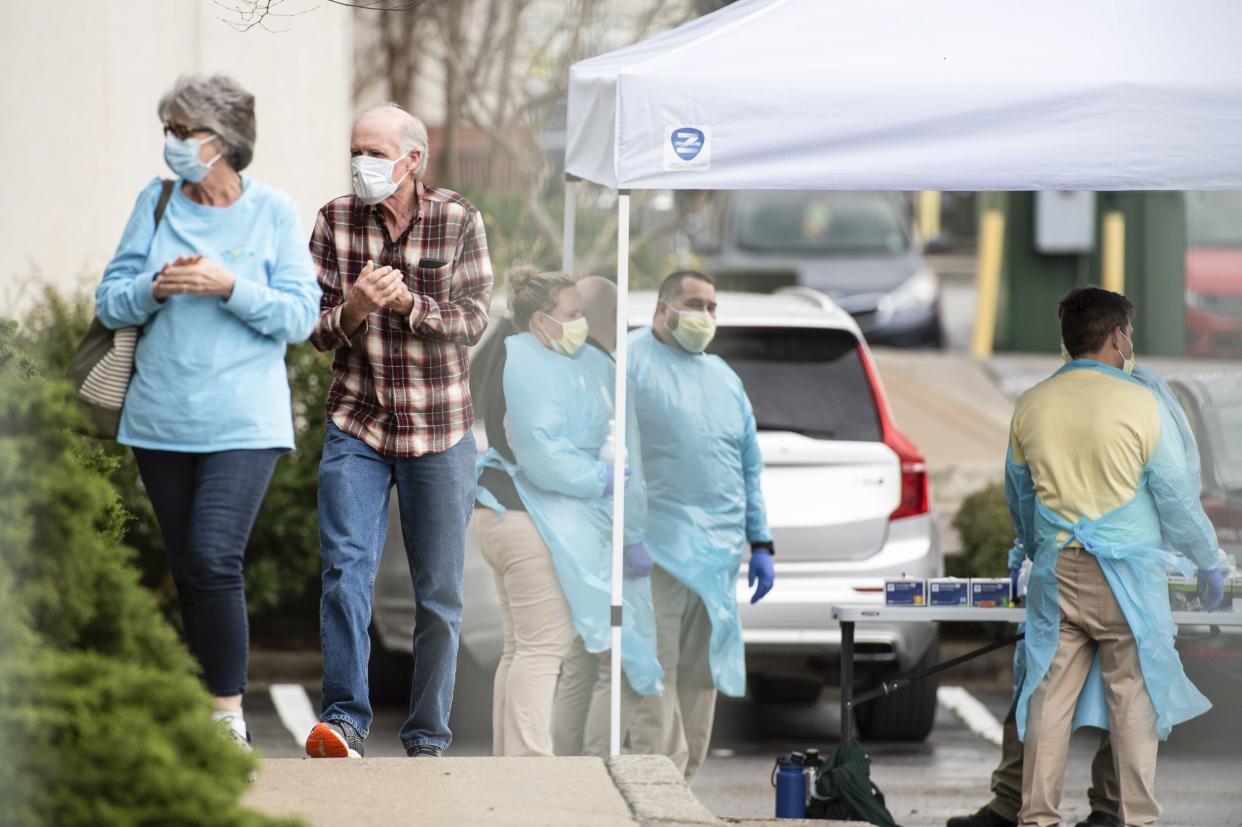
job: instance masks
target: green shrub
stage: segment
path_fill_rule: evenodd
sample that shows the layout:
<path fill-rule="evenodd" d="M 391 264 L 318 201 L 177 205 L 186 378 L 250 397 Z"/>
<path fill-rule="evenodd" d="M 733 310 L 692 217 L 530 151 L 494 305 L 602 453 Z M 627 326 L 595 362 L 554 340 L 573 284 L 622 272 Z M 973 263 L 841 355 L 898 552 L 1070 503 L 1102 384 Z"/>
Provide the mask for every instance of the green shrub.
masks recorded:
<path fill-rule="evenodd" d="M 42 379 L 34 363 L 14 346 L 15 324 L 0 319 L 0 590 L 0 727 L 16 752 L 0 765 L 0 823 L 7 825 L 256 825 L 281 823 L 241 810 L 237 803 L 256 761 L 224 738 L 209 717 L 210 699 L 197 680 L 192 661 L 131 564 L 133 552 L 120 542 L 127 516 L 107 476 L 116 472 L 116 459 L 73 432 L 82 423 L 66 381 Z"/>
<path fill-rule="evenodd" d="M 1015 539 L 1012 524 L 1001 483 L 993 483 L 971 494 L 964 499 L 952 523 L 961 538 L 962 554 L 946 558 L 946 570 L 949 575 L 960 577 L 1002 577 L 1008 573 L 1008 553 Z"/>

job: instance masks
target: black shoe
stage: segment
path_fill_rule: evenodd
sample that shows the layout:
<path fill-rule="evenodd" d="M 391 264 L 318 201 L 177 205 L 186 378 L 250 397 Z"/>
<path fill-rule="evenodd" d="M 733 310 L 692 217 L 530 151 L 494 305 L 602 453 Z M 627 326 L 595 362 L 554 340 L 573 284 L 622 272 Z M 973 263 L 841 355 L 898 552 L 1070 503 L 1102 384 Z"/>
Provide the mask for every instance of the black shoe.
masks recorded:
<path fill-rule="evenodd" d="M 407 756 L 418 758 L 437 758 L 442 756 L 443 750 L 439 747 L 433 744 L 420 744 L 407 749 Z"/>
<path fill-rule="evenodd" d="M 1120 818 L 1109 813 L 1101 811 L 1092 811 L 1086 819 L 1075 825 L 1075 827 L 1124 827 Z"/>
<path fill-rule="evenodd" d="M 951 818 L 947 823 L 947 827 L 1017 827 L 1017 823 L 1004 818 L 987 806 L 983 806 L 979 811 L 972 815 Z"/>

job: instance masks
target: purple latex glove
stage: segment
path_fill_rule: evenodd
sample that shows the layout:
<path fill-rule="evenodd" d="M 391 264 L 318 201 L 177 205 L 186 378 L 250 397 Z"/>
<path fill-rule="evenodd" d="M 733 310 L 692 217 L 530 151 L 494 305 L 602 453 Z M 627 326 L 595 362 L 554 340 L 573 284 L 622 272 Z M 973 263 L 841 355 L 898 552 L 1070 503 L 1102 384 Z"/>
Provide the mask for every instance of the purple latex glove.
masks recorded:
<path fill-rule="evenodd" d="M 624 546 L 624 577 L 629 578 L 639 578 L 649 576 L 653 566 L 654 562 L 644 541 L 641 541 Z"/>
<path fill-rule="evenodd" d="M 1019 579 L 1021 572 L 1021 568 L 1012 568 L 1009 573 L 1011 584 L 1011 599 L 1014 605 L 1018 605 L 1020 599 L 1019 595 Z"/>
<path fill-rule="evenodd" d="M 764 548 L 752 548 L 748 576 L 748 586 L 755 586 L 757 580 L 758 585 L 750 601 L 753 605 L 763 598 L 771 589 L 774 583 L 774 557 L 771 550 Z"/>
<path fill-rule="evenodd" d="M 615 471 L 613 465 L 606 465 L 606 484 L 603 497 L 611 497 L 615 490 Z M 625 469 L 624 489 L 628 489 L 631 479 L 631 471 L 628 465 Z"/>
<path fill-rule="evenodd" d="M 1208 571 L 1200 569 L 1197 573 L 1197 594 L 1205 611 L 1211 612 L 1217 609 L 1223 601 L 1224 589 L 1224 581 L 1219 568 Z"/>

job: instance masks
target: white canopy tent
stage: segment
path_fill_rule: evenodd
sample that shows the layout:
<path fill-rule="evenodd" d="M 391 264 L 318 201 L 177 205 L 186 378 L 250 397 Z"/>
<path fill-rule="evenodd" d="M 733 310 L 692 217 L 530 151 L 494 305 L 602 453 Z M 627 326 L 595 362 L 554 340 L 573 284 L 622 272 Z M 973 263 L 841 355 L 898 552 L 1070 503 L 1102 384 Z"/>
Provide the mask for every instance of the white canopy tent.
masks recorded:
<path fill-rule="evenodd" d="M 1035 5 L 993 0 L 866 0 L 743 0 L 646 41 L 574 65 L 570 70 L 566 175 L 620 190 L 617 282 L 623 310 L 628 286 L 629 189 L 1103 190 L 1242 189 L 1242 4 L 1228 0 L 1090 0 L 1049 0 Z M 619 752 L 620 633 L 623 497 L 614 498 L 612 752 Z M 617 435 L 624 441 L 626 349 L 617 348 Z M 564 270 L 573 267 L 574 185 L 566 185 Z M 618 312 L 618 342 L 625 342 L 627 319 Z M 624 451 L 617 450 L 616 477 L 622 480 Z"/>

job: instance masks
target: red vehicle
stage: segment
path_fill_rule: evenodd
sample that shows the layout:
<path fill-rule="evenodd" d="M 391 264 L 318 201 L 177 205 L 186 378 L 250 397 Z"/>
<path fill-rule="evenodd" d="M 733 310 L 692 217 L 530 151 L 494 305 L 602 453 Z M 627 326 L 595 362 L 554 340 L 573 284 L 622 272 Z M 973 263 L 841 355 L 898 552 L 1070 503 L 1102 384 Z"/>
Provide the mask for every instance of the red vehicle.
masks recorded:
<path fill-rule="evenodd" d="M 1186 302 L 1187 324 L 1187 356 L 1242 358 L 1242 192 L 1187 192 L 1186 196 L 1187 212 Z"/>

